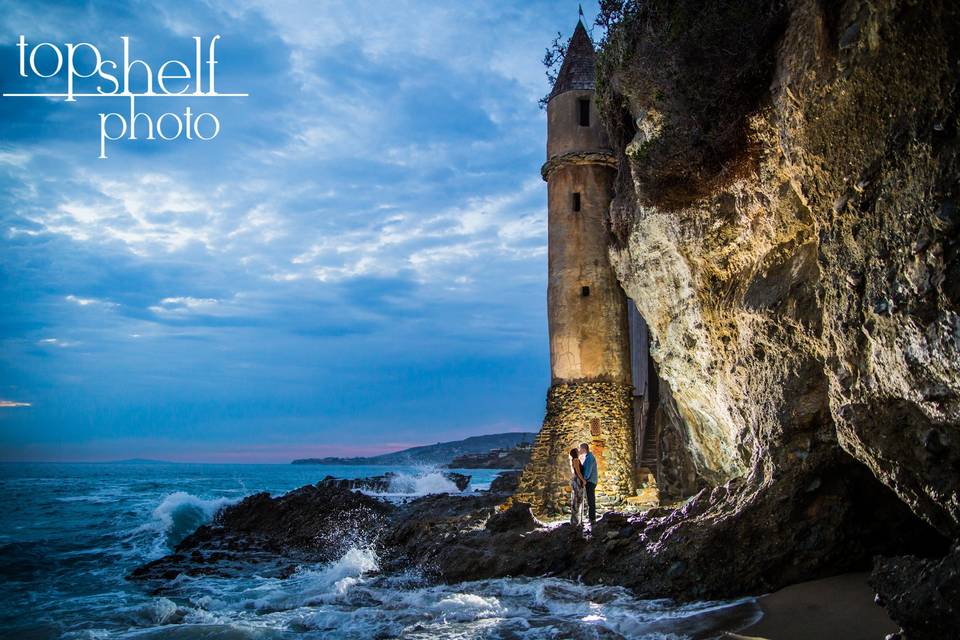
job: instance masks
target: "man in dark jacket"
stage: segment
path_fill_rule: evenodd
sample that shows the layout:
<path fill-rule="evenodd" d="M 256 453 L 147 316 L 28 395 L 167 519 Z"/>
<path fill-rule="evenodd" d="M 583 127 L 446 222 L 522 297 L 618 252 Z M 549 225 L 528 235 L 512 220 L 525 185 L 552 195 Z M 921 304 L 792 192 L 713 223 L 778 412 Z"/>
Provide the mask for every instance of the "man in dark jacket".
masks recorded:
<path fill-rule="evenodd" d="M 588 505 L 589 519 L 591 524 L 595 523 L 596 515 L 596 503 L 595 492 L 598 481 L 598 470 L 596 458 L 589 450 L 589 446 L 586 442 L 579 445 L 580 457 L 583 468 L 583 474 L 586 481 L 586 496 Z"/>

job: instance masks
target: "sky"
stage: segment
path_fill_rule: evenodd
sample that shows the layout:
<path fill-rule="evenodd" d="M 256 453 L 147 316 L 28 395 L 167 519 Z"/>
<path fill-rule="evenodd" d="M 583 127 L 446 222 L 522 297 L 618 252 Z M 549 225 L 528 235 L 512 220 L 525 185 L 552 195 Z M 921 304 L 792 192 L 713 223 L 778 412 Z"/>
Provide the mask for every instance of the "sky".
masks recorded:
<path fill-rule="evenodd" d="M 558 30 L 570 35 L 577 18 L 577 3 L 530 0 L 474 2 L 292 2 L 281 0 L 214 0 L 135 2 L 0 2 L 0 88 L 6 93 L 63 92 L 66 76 L 20 78 L 17 42 L 92 43 L 109 59 L 120 59 L 122 36 L 129 36 L 131 54 L 156 68 L 171 58 L 193 63 L 194 36 L 216 41 L 216 90 L 250 96 L 208 99 L 140 98 L 136 109 L 150 115 L 211 111 L 222 125 L 213 140 L 109 140 L 100 160 L 100 114 L 129 110 L 124 98 L 0 97 L 0 460 L 106 460 L 136 457 L 208 462 L 284 462 L 304 456 L 365 455 L 485 433 L 539 430 L 549 378 L 546 302 L 546 188 L 538 173 L 545 154 L 545 116 L 536 103 L 549 90 L 540 59 Z M 41 47 L 36 59 L 41 74 L 55 64 L 51 47 Z M 588 19 L 596 4 L 583 3 Z"/>

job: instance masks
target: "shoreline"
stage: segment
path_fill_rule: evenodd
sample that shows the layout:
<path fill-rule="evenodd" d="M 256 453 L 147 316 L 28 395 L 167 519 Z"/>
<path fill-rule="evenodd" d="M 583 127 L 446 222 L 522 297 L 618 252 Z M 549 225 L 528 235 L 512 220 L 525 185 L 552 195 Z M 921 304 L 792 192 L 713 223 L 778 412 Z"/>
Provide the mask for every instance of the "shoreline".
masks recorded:
<path fill-rule="evenodd" d="M 806 577 L 837 571 L 834 577 L 803 581 L 789 580 L 804 575 L 773 564 L 783 572 L 778 583 L 760 571 L 765 556 L 755 551 L 740 559 L 745 571 L 723 576 L 708 570 L 726 548 L 711 536 L 716 531 L 690 525 L 691 503 L 679 509 L 660 508 L 634 514 L 607 511 L 588 532 L 560 521 L 546 523 L 535 518 L 529 504 L 509 501 L 515 490 L 516 474 L 498 474 L 486 491 L 426 494 L 399 503 L 362 491 L 363 485 L 384 479 L 338 480 L 332 476 L 281 495 L 254 494 L 222 510 L 215 521 L 203 525 L 180 542 L 170 554 L 137 567 L 126 577 L 149 584 L 160 593 L 182 575 L 196 577 L 225 572 L 252 557 L 259 570 L 283 578 L 293 575 L 301 562 L 337 562 L 358 536 L 379 549 L 379 573 L 402 573 L 412 567 L 429 568 L 423 577 L 437 585 L 505 578 L 562 578 L 588 585 L 615 585 L 627 589 L 636 599 L 691 601 L 750 599 L 759 618 L 713 620 L 711 631 L 726 638 L 780 640 L 841 637 L 847 640 L 882 638 L 899 630 L 875 600 L 862 563 L 842 562 L 806 572 Z M 673 541 L 673 554 L 651 552 L 650 540 Z M 351 536 L 323 524 L 347 518 Z M 756 595 L 777 584 L 787 586 L 766 595 Z"/>
<path fill-rule="evenodd" d="M 724 637 L 730 640 L 807 640 L 813 638 L 843 638 L 847 640 L 876 640 L 897 632 L 899 628 L 888 616 L 883 608 L 874 603 L 874 593 L 867 581 L 869 572 L 843 574 L 827 578 L 794 584 L 756 599 L 764 614 L 757 622 L 735 633 L 727 633 Z"/>

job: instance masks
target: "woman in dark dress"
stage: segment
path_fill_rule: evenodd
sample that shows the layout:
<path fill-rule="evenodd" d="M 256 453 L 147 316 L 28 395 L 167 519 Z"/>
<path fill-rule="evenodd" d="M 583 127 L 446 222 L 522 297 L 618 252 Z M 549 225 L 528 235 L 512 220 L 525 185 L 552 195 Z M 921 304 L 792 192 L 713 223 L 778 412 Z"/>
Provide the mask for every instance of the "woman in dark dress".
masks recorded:
<path fill-rule="evenodd" d="M 577 525 L 581 523 L 584 500 L 585 480 L 582 469 L 582 465 L 579 459 L 579 452 L 576 447 L 570 450 L 571 484 L 572 489 L 571 500 L 571 523 Z"/>

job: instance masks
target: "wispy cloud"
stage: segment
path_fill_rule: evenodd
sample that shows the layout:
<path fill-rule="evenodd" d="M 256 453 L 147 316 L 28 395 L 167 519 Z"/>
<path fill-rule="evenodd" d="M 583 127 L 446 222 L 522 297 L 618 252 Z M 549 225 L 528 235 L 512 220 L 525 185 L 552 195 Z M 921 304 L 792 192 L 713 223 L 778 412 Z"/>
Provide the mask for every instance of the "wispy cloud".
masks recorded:
<path fill-rule="evenodd" d="M 78 342 L 49 337 L 39 340 L 37 344 L 41 346 L 45 346 L 63 348 L 68 348 L 76 346 L 79 344 Z"/>
<path fill-rule="evenodd" d="M 28 407 L 32 406 L 31 403 L 25 402 L 21 402 L 6 400 L 0 400 L 0 408 L 7 408 Z"/>
<path fill-rule="evenodd" d="M 109 301 L 90 297 L 82 297 L 71 294 L 65 296 L 65 300 L 66 300 L 82 307 L 104 307 L 109 308 L 116 307 L 117 304 Z"/>
<path fill-rule="evenodd" d="M 159 305 L 150 306 L 150 310 L 156 313 L 178 313 L 193 312 L 197 311 L 206 312 L 212 311 L 220 305 L 221 301 L 213 298 L 196 298 L 188 296 L 178 296 L 165 298 L 161 300 Z"/>

